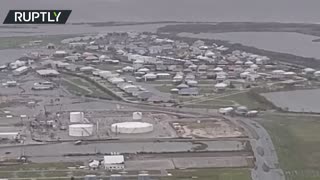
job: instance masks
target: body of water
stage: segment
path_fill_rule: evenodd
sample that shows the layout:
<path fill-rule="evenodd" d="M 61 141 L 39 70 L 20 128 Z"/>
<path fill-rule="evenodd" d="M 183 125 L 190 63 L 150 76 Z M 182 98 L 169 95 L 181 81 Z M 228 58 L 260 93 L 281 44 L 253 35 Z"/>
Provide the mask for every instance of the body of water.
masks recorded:
<path fill-rule="evenodd" d="M 285 32 L 229 32 L 227 33 L 202 33 L 198 34 L 188 33 L 181 33 L 178 35 L 182 36 L 199 38 L 224 40 L 228 41 L 232 43 L 240 43 L 244 45 L 256 47 L 260 49 L 268 50 L 276 52 L 286 53 L 304 57 L 310 57 L 320 59 L 320 42 L 312 42 L 312 40 L 319 39 L 319 37 L 315 36 L 301 34 L 297 33 Z"/>
<path fill-rule="evenodd" d="M 312 90 L 298 90 L 294 91 L 278 92 L 267 93 L 261 94 L 277 106 L 283 108 L 288 108 L 289 111 L 300 112 L 315 112 L 320 113 L 320 102 L 318 97 L 320 97 L 320 89 L 316 89 Z"/>
<path fill-rule="evenodd" d="M 26 54 L 32 51 L 33 50 L 23 49 L 2 49 L 4 50 L 0 50 L 0 65 L 1 65 L 12 62 L 16 60 Z"/>

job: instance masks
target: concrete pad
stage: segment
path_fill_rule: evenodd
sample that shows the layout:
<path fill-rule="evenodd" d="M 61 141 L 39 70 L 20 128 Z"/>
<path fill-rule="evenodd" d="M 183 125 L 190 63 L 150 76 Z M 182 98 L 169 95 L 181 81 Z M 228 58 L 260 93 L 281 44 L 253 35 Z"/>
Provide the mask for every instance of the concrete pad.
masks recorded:
<path fill-rule="evenodd" d="M 173 158 L 173 162 L 176 168 L 206 168 L 213 167 L 217 168 L 224 167 L 243 167 L 248 166 L 248 161 L 247 163 L 246 157 L 236 156 L 238 157 L 201 157 L 177 158 Z"/>
<path fill-rule="evenodd" d="M 158 160 L 139 160 L 129 161 L 125 162 L 125 166 L 127 170 L 152 170 L 169 169 L 174 169 L 174 165 L 172 161 L 169 159 L 162 159 Z"/>

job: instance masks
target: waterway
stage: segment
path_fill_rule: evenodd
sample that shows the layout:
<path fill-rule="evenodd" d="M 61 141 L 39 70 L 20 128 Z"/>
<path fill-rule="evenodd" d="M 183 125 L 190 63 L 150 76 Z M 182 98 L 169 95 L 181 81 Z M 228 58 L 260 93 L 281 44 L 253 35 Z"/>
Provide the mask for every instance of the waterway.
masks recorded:
<path fill-rule="evenodd" d="M 316 89 L 312 90 L 298 90 L 294 91 L 278 92 L 267 93 L 261 94 L 264 96 L 269 100 L 275 104 L 277 106 L 283 108 L 288 108 L 289 111 L 300 112 L 315 112 L 320 113 L 320 102 L 318 98 L 316 98 L 320 96 L 320 89 Z"/>
<path fill-rule="evenodd" d="M 304 57 L 310 57 L 320 59 L 320 42 L 312 42 L 312 40 L 319 39 L 319 37 L 315 36 L 301 34 L 297 33 L 285 32 L 229 32 L 227 33 L 202 33 L 198 34 L 188 33 L 180 33 L 179 36 L 191 37 L 196 38 L 213 39 L 224 40 L 228 41 L 232 43 L 239 43 L 244 45 L 251 46 L 262 49 L 271 51 L 284 53 L 291 54 Z"/>

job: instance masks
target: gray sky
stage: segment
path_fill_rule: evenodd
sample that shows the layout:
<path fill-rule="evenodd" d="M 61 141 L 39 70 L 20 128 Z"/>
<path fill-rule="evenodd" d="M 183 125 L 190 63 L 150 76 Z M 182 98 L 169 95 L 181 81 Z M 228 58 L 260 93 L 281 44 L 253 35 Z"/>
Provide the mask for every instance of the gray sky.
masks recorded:
<path fill-rule="evenodd" d="M 316 23 L 320 22 L 320 15 L 319 10 L 320 4 L 320 0 L 0 0 L 0 19 L 2 22 L 9 9 L 69 9 L 73 10 L 69 22 L 77 22 L 120 21 L 162 21 L 167 20 L 190 21 L 270 21 L 293 22 L 311 22 Z"/>

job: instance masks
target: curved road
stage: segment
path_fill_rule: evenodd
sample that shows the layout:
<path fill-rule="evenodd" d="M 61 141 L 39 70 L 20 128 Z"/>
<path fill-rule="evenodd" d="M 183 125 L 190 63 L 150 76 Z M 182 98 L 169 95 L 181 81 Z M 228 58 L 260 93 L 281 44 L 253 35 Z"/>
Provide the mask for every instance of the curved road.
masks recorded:
<path fill-rule="evenodd" d="M 252 137 L 252 133 L 250 133 L 249 137 L 251 136 L 250 142 L 256 159 L 255 165 L 257 166 L 251 171 L 252 180 L 285 180 L 285 176 L 283 172 L 279 167 L 279 164 L 277 154 L 268 132 L 258 123 L 249 119 L 242 118 L 238 118 L 236 121 L 240 122 L 245 126 L 241 126 L 247 129 L 247 131 L 254 131 L 256 136 Z"/>

